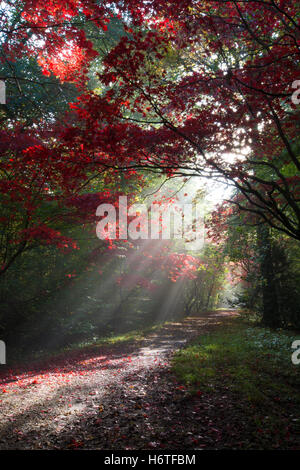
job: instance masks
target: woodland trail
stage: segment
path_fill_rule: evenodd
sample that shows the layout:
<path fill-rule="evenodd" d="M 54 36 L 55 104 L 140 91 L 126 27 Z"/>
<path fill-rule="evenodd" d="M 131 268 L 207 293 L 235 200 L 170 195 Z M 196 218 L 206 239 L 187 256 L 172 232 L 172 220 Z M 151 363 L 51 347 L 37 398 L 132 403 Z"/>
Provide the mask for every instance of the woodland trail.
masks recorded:
<path fill-rule="evenodd" d="M 174 351 L 182 347 L 192 338 L 213 328 L 220 326 L 237 314 L 233 311 L 216 311 L 170 323 L 140 341 L 106 346 L 99 346 L 74 352 L 25 367 L 4 372 L 0 377 L 0 450 L 15 449 L 165 449 L 222 448 L 231 437 L 236 422 L 237 428 L 240 418 L 236 413 L 233 420 L 229 404 L 223 402 L 226 397 L 216 396 L 191 397 L 183 386 L 178 383 L 170 370 L 170 359 Z M 231 433 L 226 432 L 226 427 L 231 429 Z"/>

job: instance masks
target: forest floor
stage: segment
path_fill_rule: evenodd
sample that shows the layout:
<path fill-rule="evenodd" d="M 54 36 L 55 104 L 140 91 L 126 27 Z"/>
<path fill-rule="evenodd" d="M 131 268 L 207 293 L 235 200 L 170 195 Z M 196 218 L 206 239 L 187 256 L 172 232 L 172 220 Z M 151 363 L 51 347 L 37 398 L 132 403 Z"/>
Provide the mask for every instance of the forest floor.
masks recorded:
<path fill-rule="evenodd" d="M 102 345 L 75 351 L 28 365 L 0 371 L 0 450 L 19 449 L 91 449 L 122 450 L 157 449 L 161 450 L 277 448 L 290 449 L 300 449 L 298 433 L 291 435 L 288 422 L 294 411 L 290 409 L 280 417 L 284 436 L 266 432 L 257 417 L 254 404 L 224 385 L 210 390 L 193 388 L 193 392 L 174 372 L 174 355 L 197 337 L 213 333 L 232 323 L 239 315 L 233 311 L 216 311 L 166 324 L 143 339 L 121 343 Z"/>

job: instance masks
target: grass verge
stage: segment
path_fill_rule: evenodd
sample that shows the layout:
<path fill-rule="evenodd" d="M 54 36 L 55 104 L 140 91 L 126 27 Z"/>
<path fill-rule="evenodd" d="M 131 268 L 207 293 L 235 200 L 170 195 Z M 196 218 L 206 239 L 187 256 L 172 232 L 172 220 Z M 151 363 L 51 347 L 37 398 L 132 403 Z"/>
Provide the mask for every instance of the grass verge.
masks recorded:
<path fill-rule="evenodd" d="M 276 400 L 280 399 L 294 401 L 300 404 L 300 365 L 294 365 L 291 360 L 292 351 L 291 346 L 293 341 L 300 338 L 286 331 L 273 331 L 266 328 L 254 326 L 244 320 L 236 318 L 227 325 L 211 333 L 199 337 L 188 347 L 177 352 L 173 361 L 173 369 L 177 376 L 187 384 L 192 390 L 198 390 L 200 385 L 206 391 L 222 387 L 241 394 L 250 401 L 261 402 L 272 399 Z"/>
<path fill-rule="evenodd" d="M 299 340 L 300 336 L 287 331 L 280 330 L 274 331 L 266 328 L 255 326 L 250 322 L 240 318 L 234 318 L 227 324 L 199 337 L 186 348 L 179 351 L 175 354 L 172 365 L 173 371 L 181 382 L 186 383 L 190 392 L 211 398 L 225 395 L 230 402 L 226 402 L 226 407 L 233 407 L 242 418 L 239 445 L 243 448 L 256 448 L 260 449 L 281 448 L 300 448 L 300 418 L 299 414 L 300 404 L 300 365 L 293 364 L 291 358 L 293 351 L 291 347 L 294 340 Z M 236 412 L 232 411 L 230 422 Z"/>

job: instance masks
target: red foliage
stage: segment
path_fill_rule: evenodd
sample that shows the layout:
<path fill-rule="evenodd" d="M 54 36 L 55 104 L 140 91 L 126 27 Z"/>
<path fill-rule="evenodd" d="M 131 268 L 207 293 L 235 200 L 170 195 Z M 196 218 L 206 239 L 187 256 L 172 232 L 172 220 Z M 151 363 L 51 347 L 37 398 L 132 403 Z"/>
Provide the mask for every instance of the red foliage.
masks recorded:
<path fill-rule="evenodd" d="M 297 2 L 293 0 L 278 3 L 215 1 L 194 2 L 190 0 L 167 2 L 160 0 L 119 2 L 88 0 L 66 0 L 63 4 L 58 0 L 22 0 L 23 10 L 19 23 L 13 24 L 7 10 L 2 10 L 5 60 L 13 61 L 23 56 L 36 57 L 45 75 L 53 74 L 61 80 L 75 83 L 81 93 L 76 103 L 70 104 L 70 112 L 63 125 L 54 124 L 52 129 L 45 129 L 39 124 L 34 131 L 23 131 L 21 124 L 1 130 L 1 148 L 2 152 L 0 189 L 8 210 L 1 219 L 4 224 L 11 218 L 19 221 L 19 232 L 13 243 L 28 243 L 35 239 L 42 243 L 53 243 L 60 247 L 73 244 L 61 235 L 39 211 L 44 201 L 69 208 L 68 216 L 85 223 L 93 221 L 95 205 L 100 201 L 115 201 L 116 194 L 103 193 L 87 194 L 81 190 L 91 175 L 106 172 L 106 178 L 112 178 L 122 170 L 126 178 L 137 178 L 137 169 L 157 167 L 169 175 L 185 171 L 205 175 L 220 175 L 232 181 L 246 195 L 251 194 L 251 200 L 259 214 L 266 214 L 267 221 L 294 237 L 298 237 L 295 219 L 300 215 L 297 206 L 299 187 L 299 176 L 285 177 L 273 167 L 273 156 L 287 152 L 286 164 L 291 163 L 299 169 L 299 163 L 291 146 L 298 133 L 296 107 L 290 102 L 291 113 L 286 114 L 286 100 L 290 100 L 292 82 L 299 78 L 299 20 L 297 16 Z M 124 35 L 105 57 L 99 79 L 107 89 L 100 95 L 87 88 L 89 66 L 98 53 L 81 26 L 90 22 L 103 34 L 112 16 L 113 4 L 117 6 L 124 29 Z M 179 253 L 164 259 L 173 280 L 186 276 L 193 276 L 197 264 L 193 258 Z M 246 146 L 250 147 L 255 159 L 254 165 L 277 172 L 277 178 L 270 181 L 249 172 L 252 163 L 240 155 L 232 164 L 222 157 L 224 153 L 238 151 Z M 187 62 L 186 72 L 174 77 L 164 59 L 170 50 L 178 50 Z M 241 43 L 246 51 L 243 60 L 231 63 L 227 52 L 234 49 Z M 216 214 L 213 220 L 220 233 L 223 228 L 225 212 Z M 294 215 L 285 214 L 286 204 Z M 213 64 L 213 56 L 219 57 L 219 64 Z M 7 5 L 13 7 L 13 2 L 8 0 Z"/>

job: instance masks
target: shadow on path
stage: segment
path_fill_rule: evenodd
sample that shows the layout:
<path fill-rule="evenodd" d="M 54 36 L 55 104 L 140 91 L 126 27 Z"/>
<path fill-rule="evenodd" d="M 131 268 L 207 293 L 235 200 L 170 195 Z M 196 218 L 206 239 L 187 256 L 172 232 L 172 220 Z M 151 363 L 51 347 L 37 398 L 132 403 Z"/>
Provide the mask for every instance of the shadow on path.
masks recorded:
<path fill-rule="evenodd" d="M 185 415 L 188 404 L 189 413 L 193 413 L 190 407 L 191 400 L 186 397 L 184 387 L 180 386 L 170 372 L 169 359 L 173 352 L 197 336 L 223 324 L 238 313 L 230 310 L 209 312 L 180 321 L 168 323 L 154 333 L 150 334 L 142 341 L 90 348 L 38 364 L 26 367 L 24 371 L 11 371 L 9 376 L 1 378 L 8 392 L 1 394 L 0 449 L 53 449 L 76 448 L 110 449 L 191 448 L 196 444 L 190 437 L 199 434 L 199 423 L 192 419 L 194 414 Z M 206 438 L 202 443 L 203 447 L 208 446 L 211 438 Z M 197 428 L 191 430 L 191 423 Z"/>

